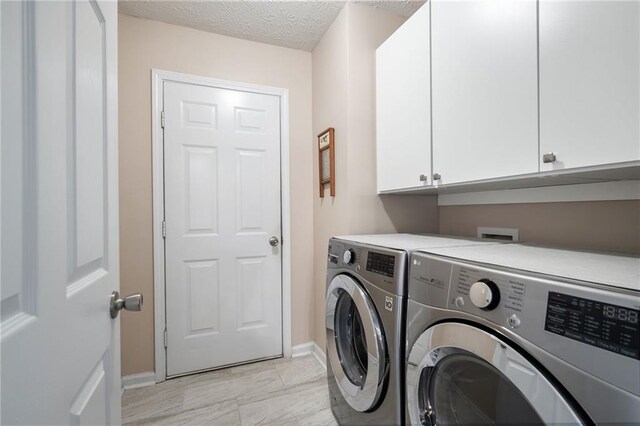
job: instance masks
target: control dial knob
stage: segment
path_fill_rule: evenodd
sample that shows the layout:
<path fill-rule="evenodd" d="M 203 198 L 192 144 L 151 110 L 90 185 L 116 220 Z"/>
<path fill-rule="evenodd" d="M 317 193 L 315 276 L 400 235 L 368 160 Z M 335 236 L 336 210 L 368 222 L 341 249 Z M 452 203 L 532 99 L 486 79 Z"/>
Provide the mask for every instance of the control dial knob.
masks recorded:
<path fill-rule="evenodd" d="M 492 310 L 498 306 L 500 299 L 500 293 L 498 287 L 493 281 L 486 279 L 482 279 L 471 285 L 469 293 L 471 301 L 475 306 L 484 310 Z"/>
<path fill-rule="evenodd" d="M 353 250 L 351 249 L 347 249 L 343 254 L 343 262 L 346 264 L 352 264 L 355 260 L 355 254 Z"/>

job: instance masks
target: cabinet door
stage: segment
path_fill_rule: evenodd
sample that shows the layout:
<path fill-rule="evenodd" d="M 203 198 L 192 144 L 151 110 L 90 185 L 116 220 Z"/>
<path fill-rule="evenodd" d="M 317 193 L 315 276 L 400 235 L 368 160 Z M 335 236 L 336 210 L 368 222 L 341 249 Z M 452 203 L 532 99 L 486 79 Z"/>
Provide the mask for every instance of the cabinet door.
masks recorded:
<path fill-rule="evenodd" d="M 377 150 L 377 181 L 378 191 L 385 191 L 426 186 L 430 182 L 420 179 L 421 174 L 430 179 L 431 156 L 430 135 L 430 92 L 429 47 L 429 4 L 425 4 L 376 50 Z"/>
<path fill-rule="evenodd" d="M 541 156 L 552 151 L 556 156 L 556 162 L 544 163 L 540 157 L 540 167 L 542 171 L 640 160 L 640 1 L 552 1 L 544 0 L 539 4 L 540 36 L 540 140 Z"/>
<path fill-rule="evenodd" d="M 537 35 L 536 0 L 492 0 L 458 1 L 433 0 L 431 4 L 432 68 L 432 114 L 433 172 L 440 174 L 442 184 L 471 181 L 538 172 Z"/>

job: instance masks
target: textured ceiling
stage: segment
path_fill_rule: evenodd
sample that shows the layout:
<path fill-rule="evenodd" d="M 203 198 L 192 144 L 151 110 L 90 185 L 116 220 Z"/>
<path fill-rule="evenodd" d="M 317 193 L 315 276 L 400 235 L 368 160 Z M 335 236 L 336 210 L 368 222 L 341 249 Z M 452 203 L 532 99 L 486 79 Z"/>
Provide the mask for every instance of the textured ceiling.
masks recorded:
<path fill-rule="evenodd" d="M 427 0 L 348 0 L 356 3 L 365 4 L 370 6 L 376 8 L 388 11 L 400 16 L 408 18 L 424 4 Z"/>
<path fill-rule="evenodd" d="M 194 1 L 132 0 L 119 0 L 119 12 L 129 15 L 183 26 L 249 40 L 309 51 L 313 49 L 347 1 L 351 1 L 389 11 L 398 15 L 408 17 L 423 4 L 424 0 L 300 0 L 296 1 L 270 0 L 230 0 Z"/>

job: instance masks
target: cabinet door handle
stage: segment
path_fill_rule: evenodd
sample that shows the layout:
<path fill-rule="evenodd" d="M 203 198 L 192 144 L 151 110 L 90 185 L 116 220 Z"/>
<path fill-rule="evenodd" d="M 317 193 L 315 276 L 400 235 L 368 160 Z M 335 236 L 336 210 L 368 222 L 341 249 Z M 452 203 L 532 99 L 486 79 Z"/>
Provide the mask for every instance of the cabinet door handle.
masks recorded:
<path fill-rule="evenodd" d="M 442 177 L 441 176 L 439 173 L 434 173 L 433 176 L 433 180 L 436 181 L 441 180 Z"/>
<path fill-rule="evenodd" d="M 422 174 L 419 176 L 419 180 L 423 182 L 428 181 L 428 176 L 424 174 Z"/>
<path fill-rule="evenodd" d="M 556 157 L 555 153 L 551 152 L 550 153 L 544 154 L 543 157 L 543 163 L 552 163 L 556 161 Z"/>

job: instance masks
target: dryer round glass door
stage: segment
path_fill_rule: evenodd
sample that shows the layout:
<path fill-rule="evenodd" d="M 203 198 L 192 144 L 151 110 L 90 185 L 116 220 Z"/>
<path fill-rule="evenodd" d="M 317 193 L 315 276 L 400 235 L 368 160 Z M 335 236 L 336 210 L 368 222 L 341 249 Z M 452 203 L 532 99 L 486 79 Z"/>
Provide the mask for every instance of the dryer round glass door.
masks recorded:
<path fill-rule="evenodd" d="M 452 425 L 471 424 L 520 424 L 537 425 L 568 423 L 582 424 L 581 418 L 555 386 L 546 378 L 545 374 L 509 345 L 488 332 L 466 324 L 456 323 L 440 323 L 426 330 L 418 339 L 410 351 L 407 368 L 407 401 L 411 424 L 435 425 L 440 424 Z"/>
<path fill-rule="evenodd" d="M 364 412 L 375 407 L 380 399 L 386 378 L 387 366 L 386 347 L 380 321 L 373 302 L 361 286 L 352 277 L 345 275 L 338 275 L 330 283 L 327 294 L 326 317 L 327 341 L 327 355 L 339 389 L 343 397 L 354 410 Z"/>

